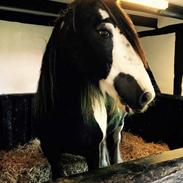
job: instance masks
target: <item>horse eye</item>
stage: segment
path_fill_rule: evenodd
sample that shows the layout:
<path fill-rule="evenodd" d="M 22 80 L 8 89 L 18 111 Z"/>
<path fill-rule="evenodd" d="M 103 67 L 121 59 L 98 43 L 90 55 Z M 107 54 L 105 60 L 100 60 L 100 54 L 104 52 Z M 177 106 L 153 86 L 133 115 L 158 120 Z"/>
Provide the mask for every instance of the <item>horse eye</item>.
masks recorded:
<path fill-rule="evenodd" d="M 98 34 L 102 37 L 105 38 L 109 38 L 110 36 L 110 32 L 108 30 L 104 30 L 100 29 L 102 30 L 98 30 Z"/>

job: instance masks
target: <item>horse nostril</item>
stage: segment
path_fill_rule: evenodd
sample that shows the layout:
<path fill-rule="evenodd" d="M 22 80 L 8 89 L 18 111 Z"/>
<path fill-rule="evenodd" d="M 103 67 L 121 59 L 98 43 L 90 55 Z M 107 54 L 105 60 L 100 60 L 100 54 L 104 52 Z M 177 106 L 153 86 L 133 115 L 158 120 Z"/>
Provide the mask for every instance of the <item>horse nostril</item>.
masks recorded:
<path fill-rule="evenodd" d="M 140 106 L 144 107 L 152 98 L 152 97 L 151 93 L 148 92 L 144 92 L 140 97 L 139 102 Z"/>

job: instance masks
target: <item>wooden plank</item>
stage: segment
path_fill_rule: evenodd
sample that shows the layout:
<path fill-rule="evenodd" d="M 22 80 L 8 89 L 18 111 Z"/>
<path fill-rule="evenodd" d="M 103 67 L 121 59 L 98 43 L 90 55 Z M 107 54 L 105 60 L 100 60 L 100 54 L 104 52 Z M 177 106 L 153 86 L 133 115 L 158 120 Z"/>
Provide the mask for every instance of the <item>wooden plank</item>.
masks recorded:
<path fill-rule="evenodd" d="M 146 17 L 142 16 L 134 15 L 129 14 L 130 17 L 135 25 L 140 26 L 155 28 L 157 28 L 158 19 L 154 18 Z"/>
<path fill-rule="evenodd" d="M 32 125 L 33 121 L 32 116 L 32 105 L 29 103 L 32 101 L 33 95 L 31 94 L 23 94 L 18 95 L 1 95 L 0 98 L 0 150 L 10 149 L 15 147 L 19 144 L 23 144 L 28 142 L 32 137 L 33 139 L 33 132 Z"/>
<path fill-rule="evenodd" d="M 56 20 L 57 16 L 51 16 L 39 15 L 27 13 L 20 12 L 16 12 L 4 10 L 0 10 L 0 19 L 3 20 L 15 22 L 27 23 L 28 24 L 42 25 L 53 26 L 54 24 L 54 20 Z"/>
<path fill-rule="evenodd" d="M 54 22 L 59 15 L 57 14 L 55 14 L 51 16 L 43 14 L 37 14 L 22 12 L 13 11 L 5 10 L 0 10 L 0 14 L 1 20 L 4 20 L 18 22 L 31 24 L 42 25 L 53 26 L 54 24 Z M 148 27 L 157 28 L 157 20 L 156 18 L 152 18 L 140 16 L 134 15 L 130 15 L 130 16 L 132 20 L 135 25 Z"/>
<path fill-rule="evenodd" d="M 143 159 L 132 161 L 127 162 L 116 165 L 113 165 L 106 168 L 102 168 L 95 171 L 89 172 L 84 173 L 66 178 L 62 178 L 57 180 L 56 182 L 59 183 L 97 183 L 101 182 L 110 183 L 122 183 L 120 182 L 127 183 L 133 183 L 152 182 L 156 183 L 169 182 L 174 182 L 178 183 L 183 181 L 183 148 L 175 150 L 165 152 L 157 155 L 153 155 L 149 157 Z"/>
<path fill-rule="evenodd" d="M 4 97 L 1 101 L 1 118 L 2 116 L 0 123 L 0 125 L 2 129 L 2 133 L 0 138 L 2 138 L 2 148 L 7 149 L 9 149 L 13 147 L 13 116 L 12 111 L 13 105 L 12 107 L 12 102 L 7 95 L 6 97 Z"/>
<path fill-rule="evenodd" d="M 140 5 L 135 5 L 131 3 L 127 2 L 121 2 L 121 7 L 127 10 L 130 10 L 142 12 L 153 14 L 161 16 L 171 17 L 172 18 L 183 19 L 183 7 L 178 6 L 170 3 L 169 6 L 166 10 L 159 10 L 148 7 L 147 7 Z"/>
<path fill-rule="evenodd" d="M 58 14 L 60 10 L 61 9 L 66 7 L 67 5 L 67 4 L 59 2 L 55 2 L 46 0 L 32 0 L 28 1 L 22 0 L 5 0 L 0 2 L 0 7 L 6 7 L 17 8 L 27 10 L 32 10 L 42 12 L 53 13 Z"/>

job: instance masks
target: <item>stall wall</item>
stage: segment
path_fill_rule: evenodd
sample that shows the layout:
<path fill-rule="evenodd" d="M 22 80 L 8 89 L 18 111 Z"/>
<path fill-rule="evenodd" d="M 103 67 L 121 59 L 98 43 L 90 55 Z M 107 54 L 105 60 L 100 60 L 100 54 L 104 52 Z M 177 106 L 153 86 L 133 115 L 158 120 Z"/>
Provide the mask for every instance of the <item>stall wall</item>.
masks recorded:
<path fill-rule="evenodd" d="M 174 68 L 174 61 L 175 41 L 175 33 L 171 33 L 169 34 L 162 35 L 143 37 L 145 38 L 141 38 L 141 41 L 151 69 L 162 93 L 171 94 L 173 94 L 173 82 L 174 72 L 173 74 Z M 176 19 L 172 18 L 162 17 L 158 17 L 158 28 L 173 24 L 182 23 L 183 23 L 183 20 Z M 149 30 L 148 28 L 144 27 L 137 27 L 137 31 Z M 182 89 L 183 87 L 183 82 L 182 84 Z M 183 91 L 182 94 L 183 96 Z"/>
<path fill-rule="evenodd" d="M 23 93 L 31 93 L 36 91 L 42 57 L 44 50 L 52 29 L 51 27 L 26 24 L 4 21 L 0 21 L 0 94 Z"/>
<path fill-rule="evenodd" d="M 171 34 L 147 37 L 142 38 L 142 44 L 144 48 L 146 56 L 147 56 L 149 65 L 154 75 L 156 81 L 162 93 L 173 94 L 173 78 L 174 60 L 175 40 L 175 33 L 171 33 Z"/>
<path fill-rule="evenodd" d="M 40 71 L 40 67 L 43 53 L 47 42 L 50 36 L 52 29 L 52 27 L 34 25 L 12 22 L 4 21 L 0 21 L 0 88 L 0 94 L 25 93 L 32 93 L 36 92 Z M 162 92 L 165 93 L 172 94 L 173 80 L 173 65 L 174 57 L 175 35 L 174 33 L 170 34 L 143 38 L 141 40 L 143 46 L 151 68 L 157 82 Z M 171 24 L 179 23 L 183 22 L 182 20 L 175 19 L 163 17 L 158 17 L 158 27 L 162 27 Z M 141 27 L 137 27 L 138 31 L 146 30 L 149 28 Z"/>

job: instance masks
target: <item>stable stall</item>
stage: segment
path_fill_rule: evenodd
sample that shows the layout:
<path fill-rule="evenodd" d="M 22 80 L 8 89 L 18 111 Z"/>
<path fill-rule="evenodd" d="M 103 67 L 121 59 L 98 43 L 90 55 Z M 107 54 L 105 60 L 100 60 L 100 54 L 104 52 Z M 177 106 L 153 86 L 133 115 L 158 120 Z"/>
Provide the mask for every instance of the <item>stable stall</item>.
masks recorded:
<path fill-rule="evenodd" d="M 51 169 L 49 164 L 41 149 L 39 139 L 37 139 L 37 124 L 34 117 L 35 113 L 35 95 L 39 73 L 40 65 L 45 46 L 52 30 L 52 26 L 59 12 L 64 13 L 67 4 L 62 1 L 35 1 L 37 0 L 26 3 L 22 1 L 17 2 L 13 1 L 0 2 L 0 11 L 1 19 L 0 26 L 7 26 L 7 30 L 11 31 L 10 26 L 11 22 L 18 29 L 19 33 L 13 32 L 15 42 L 21 38 L 30 39 L 30 36 L 35 35 L 40 39 L 40 45 L 34 48 L 34 44 L 29 47 L 31 54 L 21 55 L 21 61 L 29 58 L 35 61 L 32 68 L 30 62 L 15 62 L 14 67 L 17 63 L 19 69 L 12 69 L 13 74 L 8 75 L 7 79 L 0 81 L 0 174 L 0 182 L 18 182 L 22 183 L 26 182 L 39 183 L 51 181 Z M 166 86 L 161 84 L 165 81 L 158 77 L 159 71 L 152 62 L 153 54 L 149 64 L 152 72 L 149 72 L 153 84 L 157 94 L 154 103 L 144 113 L 132 115 L 125 118 L 125 123 L 121 141 L 120 150 L 121 155 L 124 161 L 123 163 L 92 171 L 87 172 L 88 168 L 84 157 L 67 154 L 63 155 L 61 159 L 67 178 L 60 178 L 57 182 L 129 182 L 167 182 L 165 181 L 179 182 L 183 181 L 183 135 L 182 131 L 183 127 L 183 98 L 181 94 L 175 95 L 171 94 L 170 82 L 169 79 Z M 156 11 L 140 7 L 132 8 L 131 4 L 122 2 L 121 6 L 126 9 L 136 26 L 140 36 L 147 34 L 152 37 L 156 34 L 152 31 L 148 32 L 149 29 L 158 28 L 158 21 L 162 21 L 161 17 L 166 17 L 166 22 L 172 21 L 175 24 L 183 21 L 182 6 L 175 4 L 170 4 L 167 10 Z M 26 78 L 25 87 L 22 87 L 22 83 L 15 83 L 14 87 L 6 87 L 11 78 L 18 73 L 22 73 L 23 75 L 19 74 L 19 79 Z M 4 55 L 0 59 L 0 68 L 2 66 L 8 70 L 10 67 L 5 66 Z M 147 44 L 148 40 L 141 40 L 146 49 L 152 46 Z M 18 51 L 24 50 L 27 54 L 26 45 L 24 41 L 25 50 L 21 47 Z M 3 46 L 0 53 L 8 53 Z M 149 17 L 141 12 L 151 13 Z M 33 56 L 35 49 L 39 51 L 35 53 L 36 57 Z M 141 15 L 132 11 L 140 11 Z M 4 46 L 9 47 L 11 51 L 11 44 Z M 39 34 L 44 34 L 39 38 Z M 7 57 L 12 61 L 12 57 Z M 31 75 L 34 80 L 30 80 Z M 24 64 L 21 69 L 21 64 Z M 40 33 L 37 33 L 39 29 Z M 24 30 L 24 32 L 19 31 Z"/>

